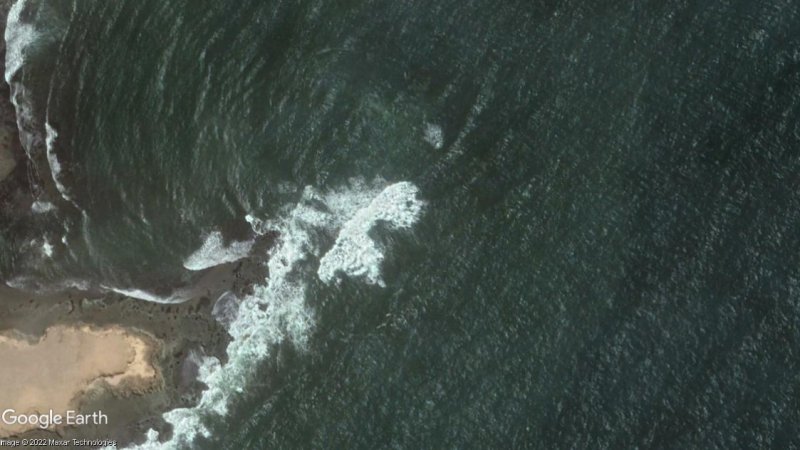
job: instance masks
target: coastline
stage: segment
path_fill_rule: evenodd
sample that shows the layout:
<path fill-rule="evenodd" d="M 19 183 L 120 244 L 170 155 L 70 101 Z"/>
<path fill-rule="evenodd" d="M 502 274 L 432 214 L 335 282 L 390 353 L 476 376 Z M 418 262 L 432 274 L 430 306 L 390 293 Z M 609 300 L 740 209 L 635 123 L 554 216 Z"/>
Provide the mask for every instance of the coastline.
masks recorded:
<path fill-rule="evenodd" d="M 145 439 L 145 432 L 152 428 L 167 436 L 170 432 L 161 414 L 174 408 L 195 406 L 205 386 L 197 380 L 199 359 L 206 356 L 213 356 L 224 362 L 230 335 L 212 315 L 215 300 L 229 291 L 240 296 L 266 277 L 264 266 L 252 260 L 246 260 L 223 264 L 197 272 L 187 292 L 188 301 L 172 304 L 153 303 L 118 293 L 83 291 L 71 288 L 55 292 L 37 293 L 10 287 L 0 280 L 0 354 L 15 353 L 0 364 L 0 379 L 26 378 L 27 387 L 52 388 L 51 392 L 70 391 L 73 395 L 56 399 L 50 394 L 44 402 L 41 398 L 19 402 L 0 396 L 0 412 L 11 407 L 19 412 L 73 409 L 77 414 L 103 410 L 108 422 L 53 427 L 46 429 L 26 427 L 5 429 L 0 425 L 0 438 L 37 439 L 107 439 L 115 441 L 120 448 Z M 40 178 L 34 163 L 29 160 L 20 142 L 16 114 L 5 79 L 0 79 L 0 223 L 13 226 L 29 215 L 38 193 L 52 181 Z M 25 355 L 40 361 L 36 343 L 46 342 L 48 334 L 61 333 L 61 338 L 73 332 L 71 345 L 56 346 L 62 361 L 61 370 L 45 376 L 30 371 L 30 365 L 25 363 Z M 120 372 L 118 359 L 115 373 L 104 373 L 115 354 L 125 350 L 122 341 L 132 336 L 145 344 L 146 358 Z M 90 347 L 98 355 L 107 354 L 109 358 L 93 358 L 95 371 L 81 372 L 68 381 L 63 380 L 62 372 L 85 367 L 85 353 Z M 0 0 L 0 35 L 4 34 L 7 16 L 13 0 Z M 5 67 L 5 39 L 0 39 L 0 66 Z M 152 377 L 147 377 L 147 365 L 153 369 Z M 262 247 L 271 243 L 262 241 L 257 246 Z"/>
<path fill-rule="evenodd" d="M 213 391 L 214 384 L 203 378 L 208 385 L 199 382 L 200 367 L 209 356 L 223 365 L 228 362 L 228 345 L 242 328 L 228 328 L 237 308 L 230 298 L 242 300 L 263 285 L 271 269 L 281 269 L 274 276 L 285 285 L 285 263 L 268 267 L 264 258 L 279 239 L 277 230 L 252 234 L 252 225 L 242 220 L 221 226 L 218 245 L 228 247 L 231 242 L 248 242 L 249 257 L 212 266 L 197 264 L 183 265 L 191 273 L 177 281 L 180 285 L 153 279 L 130 286 L 118 287 L 95 280 L 93 287 L 64 287 L 51 291 L 35 282 L 27 284 L 16 279 L 0 279 L 0 357 L 6 356 L 0 366 L 0 381 L 24 378 L 14 389 L 33 388 L 39 393 L 22 399 L 0 396 L 0 413 L 10 408 L 21 414 L 65 414 L 68 409 L 82 415 L 102 411 L 107 420 L 100 423 L 71 424 L 43 429 L 38 427 L 0 428 L 0 439 L 111 440 L 120 448 L 144 442 L 152 429 L 163 439 L 170 439 L 174 424 L 179 435 L 182 431 L 174 422 L 165 420 L 164 413 L 177 409 L 197 407 L 205 391 Z M 0 224 L 13 231 L 4 236 L 13 244 L 19 244 L 13 229 L 25 229 L 38 208 L 63 206 L 46 161 L 40 148 L 28 148 L 30 157 L 22 147 L 16 115 L 6 80 L 0 80 Z M 48 354 L 61 358 L 56 367 L 43 368 L 44 374 L 31 371 L 31 363 L 43 360 Z M 12 0 L 0 0 L 0 29 L 4 30 Z M 137 347 L 147 354 L 146 363 L 132 364 L 139 353 Z M 0 65 L 5 63 L 5 40 L 0 38 Z M 260 313 L 271 307 L 268 300 L 256 304 Z M 62 333 L 57 345 L 47 339 L 54 334 Z M 9 171 L 3 178 L 2 161 L 12 161 L 4 167 Z M 134 335 L 147 345 L 126 340 Z M 85 368 L 87 350 L 94 355 Z M 72 377 L 63 378 L 61 372 L 70 372 Z M 64 344 L 64 333 L 73 341 Z M 97 356 L 107 354 L 114 362 Z M 293 300 L 303 304 L 302 296 Z M 296 257 L 290 248 L 287 256 Z M 176 303 L 158 303 L 181 299 Z"/>
<path fill-rule="evenodd" d="M 57 370 L 39 381 L 50 383 L 53 389 L 72 389 L 77 395 L 68 402 L 79 413 L 104 412 L 108 417 L 108 423 L 40 429 L 13 430 L 7 435 L 0 428 L 0 436 L 19 438 L 113 439 L 122 447 L 129 443 L 141 440 L 149 428 L 165 430 L 161 414 L 173 408 L 194 405 L 204 386 L 196 380 L 196 366 L 194 362 L 197 355 L 211 355 L 223 357 L 229 334 L 212 317 L 213 302 L 206 296 L 180 304 L 166 305 L 146 302 L 117 295 L 86 296 L 76 290 L 37 296 L 0 285 L 0 333 L 10 337 L 0 338 L 0 356 L 5 341 L 41 342 L 53 330 L 80 330 L 88 336 L 93 335 L 98 355 L 114 356 L 113 351 L 119 348 L 121 336 L 132 336 L 146 343 L 147 355 L 130 374 L 127 370 L 93 376 L 87 383 L 70 386 Z M 25 358 L 16 357 L 5 360 L 0 369 L 0 378 L 11 378 L 27 369 Z M 31 408 L 42 413 L 43 402 L 20 405 L 0 405 L 0 411 L 13 407 L 21 412 Z M 77 355 L 85 348 L 72 345 L 64 348 L 76 366 L 82 362 Z M 153 378 L 143 377 L 144 383 L 136 381 L 136 373 L 148 375 L 142 361 L 147 361 L 153 370 Z M 109 362 L 106 358 L 94 359 L 101 366 Z M 59 406 L 54 399 L 48 399 L 54 409 Z M 67 372 L 74 368 L 68 363 L 62 369 Z"/>
<path fill-rule="evenodd" d="M 0 359 L 6 362 L 7 367 L 0 371 L 0 383 L 4 388 L 0 395 L 0 403 L 3 407 L 0 423 L 0 439 L 36 429 L 51 429 L 57 432 L 65 426 L 88 424 L 78 412 L 81 399 L 95 391 L 106 391 L 114 395 L 124 397 L 157 389 L 163 384 L 160 371 L 153 361 L 160 343 L 150 336 L 135 329 L 116 325 L 100 328 L 88 326 L 73 326 L 58 325 L 48 328 L 38 340 L 18 333 L 0 335 Z M 103 414 L 104 421 L 93 421 L 99 424 L 108 424 L 107 416 Z M 58 373 L 58 383 L 51 378 Z"/>

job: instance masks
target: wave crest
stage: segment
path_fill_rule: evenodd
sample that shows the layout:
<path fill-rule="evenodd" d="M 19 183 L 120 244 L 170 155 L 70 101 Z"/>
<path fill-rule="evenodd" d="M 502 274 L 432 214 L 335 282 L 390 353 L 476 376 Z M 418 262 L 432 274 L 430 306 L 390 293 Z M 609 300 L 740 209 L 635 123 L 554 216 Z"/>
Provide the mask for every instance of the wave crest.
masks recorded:
<path fill-rule="evenodd" d="M 381 276 L 381 264 L 384 258 L 383 253 L 368 234 L 379 221 L 385 223 L 392 229 L 410 228 L 417 220 L 422 210 L 423 203 L 417 199 L 418 189 L 412 183 L 402 182 L 388 187 L 372 200 L 368 206 L 361 209 L 343 226 L 332 249 L 322 257 L 318 271 L 319 278 L 326 283 L 331 283 L 339 272 L 354 278 L 362 278 L 369 284 L 384 286 Z"/>
<path fill-rule="evenodd" d="M 207 235 L 201 247 L 193 253 L 184 261 L 183 265 L 187 270 L 197 271 L 223 264 L 236 261 L 246 257 L 250 252 L 254 244 L 254 240 L 232 242 L 227 247 L 224 243 L 222 233 L 218 231 L 213 231 Z"/>
<path fill-rule="evenodd" d="M 227 414 L 233 396 L 242 393 L 255 374 L 259 361 L 264 361 L 278 344 L 289 342 L 302 349 L 308 345 L 308 339 L 314 324 L 314 311 L 305 301 L 307 285 L 317 276 L 322 278 L 341 270 L 348 274 L 353 273 L 352 267 L 366 268 L 367 280 L 380 279 L 379 264 L 384 255 L 364 241 L 367 232 L 377 221 L 386 220 L 393 228 L 408 228 L 419 218 L 423 204 L 416 199 L 417 189 L 413 184 L 404 182 L 391 185 L 381 191 L 381 186 L 370 186 L 360 181 L 354 181 L 349 188 L 324 194 L 308 186 L 304 191 L 301 200 L 283 219 L 276 222 L 264 222 L 248 215 L 248 220 L 258 231 L 278 231 L 279 237 L 268 263 L 269 276 L 265 284 L 256 286 L 253 293 L 242 298 L 229 329 L 231 340 L 227 348 L 228 361 L 224 365 L 215 357 L 205 357 L 200 365 L 198 377 L 207 387 L 196 407 L 175 409 L 163 414 L 164 420 L 173 427 L 172 439 L 160 443 L 158 431 L 149 430 L 144 443 L 128 447 L 141 450 L 187 448 L 199 436 L 211 436 L 205 420 L 210 416 Z M 322 253 L 320 234 L 332 235 L 338 231 L 339 236 L 331 249 L 323 258 L 326 269 L 315 274 L 312 268 Z M 343 264 L 354 252 L 359 255 L 356 265 Z"/>

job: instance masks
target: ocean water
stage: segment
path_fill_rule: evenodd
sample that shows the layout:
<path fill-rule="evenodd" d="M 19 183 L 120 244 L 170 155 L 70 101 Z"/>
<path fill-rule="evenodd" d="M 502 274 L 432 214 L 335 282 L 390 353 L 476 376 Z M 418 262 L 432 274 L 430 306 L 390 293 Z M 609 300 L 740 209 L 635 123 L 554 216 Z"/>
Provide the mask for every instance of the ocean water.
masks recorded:
<path fill-rule="evenodd" d="M 800 263 L 800 6 L 791 1 L 556 1 L 322 2 L 163 0 L 19 0 L 8 19 L 6 64 L 25 147 L 41 180 L 28 223 L 5 231 L 1 273 L 7 283 L 32 290 L 71 285 L 128 293 L 142 301 L 178 301 L 201 269 L 259 251 L 258 238 L 278 232 L 271 254 L 260 254 L 271 273 L 229 318 L 232 342 L 225 362 L 205 359 L 200 375 L 209 387 L 197 407 L 170 412 L 171 440 L 151 432 L 146 448 L 788 448 L 800 446 Z"/>

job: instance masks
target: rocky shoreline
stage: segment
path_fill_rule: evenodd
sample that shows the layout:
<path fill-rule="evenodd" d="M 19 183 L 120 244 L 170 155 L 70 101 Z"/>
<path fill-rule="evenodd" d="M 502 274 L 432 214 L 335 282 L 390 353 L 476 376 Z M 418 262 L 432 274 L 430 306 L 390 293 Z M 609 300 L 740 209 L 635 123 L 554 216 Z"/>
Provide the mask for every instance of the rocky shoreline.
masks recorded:
<path fill-rule="evenodd" d="M 224 292 L 246 293 L 256 281 L 263 281 L 263 272 L 260 262 L 253 260 L 245 260 L 207 270 L 203 281 L 209 288 L 208 293 L 179 304 L 159 304 L 131 298 L 118 294 L 94 293 L 71 290 L 46 294 L 35 294 L 0 285 L 0 333 L 20 333 L 32 339 L 38 339 L 54 326 L 109 328 L 118 327 L 139 335 L 149 336 L 155 343 L 151 361 L 160 372 L 163 382 L 156 387 L 143 390 L 93 389 L 83 393 L 75 402 L 78 411 L 88 412 L 100 410 L 109 416 L 108 424 L 61 428 L 54 430 L 32 430 L 12 437 L 21 438 L 113 439 L 122 447 L 129 443 L 143 441 L 146 430 L 153 428 L 159 431 L 161 436 L 168 437 L 170 433 L 160 415 L 171 409 L 196 405 L 205 386 L 197 380 L 198 364 L 203 356 L 214 356 L 224 362 L 230 337 L 224 326 L 213 316 L 214 304 Z M 17 370 L 14 361 L 5 361 L 0 368 L 0 372 Z"/>
<path fill-rule="evenodd" d="M 207 296 L 176 305 L 163 305 L 130 299 L 120 295 L 104 295 L 93 297 L 74 291 L 38 297 L 9 288 L 1 288 L 0 293 L 0 331 L 14 330 L 30 336 L 41 336 L 46 329 L 55 325 L 104 327 L 118 327 L 151 336 L 158 344 L 152 358 L 154 364 L 160 371 L 164 382 L 158 388 L 139 391 L 93 390 L 84 393 L 77 402 L 79 411 L 102 411 L 109 416 L 108 425 L 91 425 L 53 430 L 32 430 L 15 437 L 23 438 L 113 439 L 122 445 L 142 438 L 149 428 L 163 429 L 162 413 L 175 407 L 190 406 L 196 403 L 203 386 L 196 381 L 196 357 L 202 355 L 223 356 L 229 338 L 225 329 L 214 320 L 211 313 L 213 302 Z M 7 362 L 1 370 L 14 370 L 14 362 Z"/>
<path fill-rule="evenodd" d="M 204 356 L 215 356 L 224 362 L 226 347 L 230 338 L 226 330 L 212 315 L 215 301 L 226 292 L 241 294 L 250 291 L 253 283 L 262 282 L 266 275 L 263 263 L 254 259 L 246 259 L 205 270 L 199 274 L 192 286 L 195 298 L 180 304 L 159 304 L 129 298 L 124 295 L 81 291 L 73 289 L 50 293 L 32 293 L 5 286 L 5 279 L 0 289 L 0 334 L 21 334 L 31 339 L 38 339 L 54 326 L 83 327 L 119 327 L 137 335 L 149 336 L 154 342 L 151 360 L 158 369 L 163 382 L 145 389 L 90 389 L 73 400 L 79 411 L 103 411 L 108 417 L 108 424 L 63 427 L 53 430 L 36 429 L 12 436 L 16 438 L 101 439 L 115 440 L 121 448 L 132 442 L 142 441 L 147 430 L 154 427 L 166 438 L 170 434 L 161 418 L 163 411 L 195 405 L 204 387 L 196 378 L 199 360 Z M 0 83 L 0 226 L 6 230 L 23 225 L 23 218 L 29 215 L 39 187 L 48 180 L 37 180 L 35 167 L 28 159 L 20 143 L 14 108 L 10 100 L 9 88 L 4 79 Z M 0 0 L 0 33 L 4 34 L 7 15 L 13 0 Z M 5 361 L 0 370 L 15 371 L 15 361 Z M 5 62 L 5 40 L 0 38 L 0 62 Z"/>

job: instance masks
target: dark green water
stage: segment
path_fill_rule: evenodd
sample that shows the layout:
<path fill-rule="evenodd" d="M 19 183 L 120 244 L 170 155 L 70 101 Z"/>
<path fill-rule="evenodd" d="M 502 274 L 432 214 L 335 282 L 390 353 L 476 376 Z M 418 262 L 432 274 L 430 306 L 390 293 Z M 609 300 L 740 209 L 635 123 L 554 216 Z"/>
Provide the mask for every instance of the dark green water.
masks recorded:
<path fill-rule="evenodd" d="M 254 372 L 226 415 L 201 414 L 211 433 L 190 445 L 205 448 L 784 448 L 797 447 L 800 422 L 800 285 L 800 6 L 788 1 L 640 2 L 452 2 L 96 1 L 27 1 L 18 17 L 38 29 L 13 80 L 31 104 L 29 152 L 46 153 L 45 122 L 58 132 L 53 144 L 69 202 L 54 189 L 44 189 L 58 211 L 32 216 L 28 239 L 15 237 L 6 279 L 25 276 L 51 284 L 71 280 L 129 289 L 191 281 L 184 262 L 214 230 L 241 229 L 246 215 L 273 221 L 291 214 L 308 184 L 323 194 L 353 186 L 350 177 L 383 178 L 368 196 L 373 199 L 385 184 L 407 180 L 417 186 L 426 207 L 409 231 L 372 233 L 384 251 L 383 288 L 348 276 L 339 285 L 322 283 L 314 273 L 337 230 L 322 231 L 290 282 L 304 290 L 297 304 L 314 317 L 309 327 L 270 341 L 272 351 L 251 353 Z M 54 244 L 52 258 L 29 249 L 27 241 L 45 236 Z"/>

